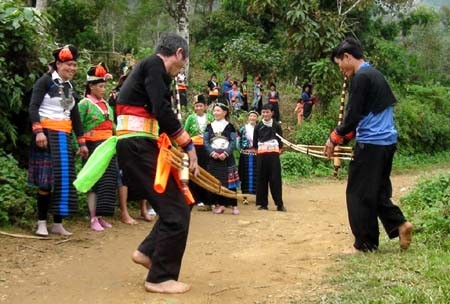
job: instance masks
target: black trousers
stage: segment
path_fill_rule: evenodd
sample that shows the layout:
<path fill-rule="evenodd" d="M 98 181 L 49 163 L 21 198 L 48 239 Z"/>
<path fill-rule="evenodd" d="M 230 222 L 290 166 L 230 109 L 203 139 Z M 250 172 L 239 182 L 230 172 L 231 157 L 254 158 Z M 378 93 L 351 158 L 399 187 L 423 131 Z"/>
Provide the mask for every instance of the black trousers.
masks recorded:
<path fill-rule="evenodd" d="M 209 205 L 213 204 L 209 202 L 210 195 L 208 191 L 195 183 L 191 181 L 189 183 L 189 187 L 194 197 L 196 203 L 200 203 L 201 202 L 205 204 L 205 205 Z M 209 159 L 209 156 L 204 146 L 202 145 L 195 145 L 198 161 L 198 165 L 202 168 L 206 170 Z"/>
<path fill-rule="evenodd" d="M 188 102 L 187 97 L 187 90 L 180 90 L 182 89 L 179 90 L 180 104 L 182 106 L 187 107 Z"/>
<path fill-rule="evenodd" d="M 152 265 L 146 280 L 153 283 L 158 283 L 170 280 L 178 280 L 179 274 L 187 240 L 190 218 L 190 208 L 184 198 L 173 177 L 169 177 L 166 190 L 163 194 L 156 193 L 153 188 L 156 170 L 157 158 L 159 150 L 155 141 L 145 137 L 132 137 L 118 140 L 117 148 L 118 162 L 123 174 L 124 183 L 128 186 L 131 199 L 148 199 L 159 216 L 152 230 L 139 246 L 138 250 L 151 258 Z"/>
<path fill-rule="evenodd" d="M 257 154 L 257 172 L 256 199 L 256 204 L 264 207 L 268 207 L 268 188 L 270 185 L 270 191 L 273 199 L 278 208 L 283 206 L 282 193 L 281 165 L 279 153 L 263 153 L 261 154 Z"/>
<path fill-rule="evenodd" d="M 303 113 L 304 119 L 308 119 L 310 117 L 312 110 L 313 104 L 311 103 L 304 103 Z"/>
<path fill-rule="evenodd" d="M 366 251 L 377 250 L 379 243 L 379 235 L 378 218 L 380 219 L 389 237 L 394 238 L 398 236 L 398 227 L 406 221 L 404 216 L 399 207 L 393 204 L 391 200 L 392 192 L 392 188 L 390 177 L 394 153 L 396 149 L 396 145 L 383 146 L 369 144 L 357 143 L 354 154 L 354 160 L 350 162 L 347 189 L 346 191 L 348 215 L 352 232 L 355 237 L 354 247 L 359 250 Z"/>
<path fill-rule="evenodd" d="M 279 103 L 277 102 L 272 102 L 274 103 L 270 103 L 272 107 L 272 109 L 274 112 L 273 119 L 278 122 L 281 120 L 279 107 Z"/>

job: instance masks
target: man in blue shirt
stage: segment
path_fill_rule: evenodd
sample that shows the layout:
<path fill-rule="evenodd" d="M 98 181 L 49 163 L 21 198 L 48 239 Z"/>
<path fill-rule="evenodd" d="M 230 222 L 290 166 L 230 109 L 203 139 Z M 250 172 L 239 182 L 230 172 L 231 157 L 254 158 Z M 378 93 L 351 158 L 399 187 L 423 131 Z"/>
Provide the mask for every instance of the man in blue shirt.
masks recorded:
<path fill-rule="evenodd" d="M 397 131 L 394 125 L 393 110 L 396 100 L 391 89 L 383 75 L 364 60 L 362 48 L 359 42 L 352 38 L 346 38 L 332 53 L 331 60 L 338 65 L 342 73 L 351 80 L 345 118 L 342 124 L 332 131 L 326 143 L 325 153 L 328 157 L 332 157 L 335 146 L 350 141 L 356 134 L 356 145 L 354 153 L 354 159 L 350 163 L 348 181 L 346 193 L 349 221 L 355 240 L 353 251 L 373 251 L 378 249 L 379 239 L 378 219 L 379 217 L 387 233 L 390 238 L 399 237 L 401 249 L 407 249 L 411 243 L 413 226 L 405 218 L 399 207 L 393 204 L 391 200 L 392 190 L 390 176 L 397 140 Z"/>

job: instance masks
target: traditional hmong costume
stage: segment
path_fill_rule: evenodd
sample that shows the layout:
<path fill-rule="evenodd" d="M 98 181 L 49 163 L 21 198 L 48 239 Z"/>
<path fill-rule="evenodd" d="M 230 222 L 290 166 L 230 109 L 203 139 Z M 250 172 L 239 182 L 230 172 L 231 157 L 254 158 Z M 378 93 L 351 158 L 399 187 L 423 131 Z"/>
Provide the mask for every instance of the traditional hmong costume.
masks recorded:
<path fill-rule="evenodd" d="M 209 156 L 213 151 L 220 154 L 224 152 L 226 156 L 225 160 L 214 159 L 210 155 L 207 169 L 211 174 L 221 181 L 222 185 L 230 189 L 237 189 L 240 185 L 239 177 L 235 163 L 233 152 L 236 146 L 236 132 L 234 126 L 226 120 L 224 119 L 219 121 L 215 121 L 208 125 L 204 134 L 204 144 Z M 214 194 L 211 199 L 211 203 L 227 206 L 237 206 L 237 199 L 222 197 Z"/>
<path fill-rule="evenodd" d="M 83 131 L 78 110 L 76 103 L 78 99 L 75 90 L 70 81 L 63 81 L 56 70 L 41 77 L 34 85 L 29 109 L 30 119 L 32 124 L 33 134 L 30 151 L 28 182 L 46 191 L 51 192 L 51 198 L 49 210 L 53 215 L 60 218 L 73 214 L 77 211 L 77 193 L 72 184 L 75 179 L 74 153 L 72 149 L 71 133 L 73 128 L 80 144 L 84 144 Z M 67 61 L 76 60 L 77 52 L 73 46 L 67 46 L 54 52 L 55 59 L 59 54 L 59 60 L 63 61 L 65 57 L 60 53 L 68 54 Z M 39 148 L 36 143 L 36 135 L 42 132 L 47 136 L 48 144 L 47 149 Z M 46 214 L 39 214 L 40 220 L 45 220 Z M 38 198 L 38 206 L 42 198 Z M 49 195 L 45 196 L 50 199 Z"/>
<path fill-rule="evenodd" d="M 273 113 L 274 111 L 273 119 L 278 122 L 281 120 L 279 106 L 280 101 L 280 97 L 279 92 L 275 90 L 271 90 L 268 94 L 267 97 L 267 101 L 272 107 Z M 271 86 L 275 87 L 274 83 L 273 85 L 272 83 Z"/>
<path fill-rule="evenodd" d="M 206 169 L 208 164 L 209 159 L 209 155 L 204 146 L 203 135 L 205 131 L 208 124 L 214 120 L 213 116 L 209 113 L 204 113 L 204 115 L 200 116 L 195 113 L 188 116 L 185 122 L 184 128 L 192 138 L 197 153 L 198 163 L 200 167 Z M 191 182 L 190 187 L 193 193 L 195 199 L 197 203 L 201 203 L 208 204 L 209 195 L 207 190 Z M 204 96 L 200 95 L 197 98 L 196 104 L 201 103 L 205 104 Z"/>
<path fill-rule="evenodd" d="M 114 135 L 114 115 L 113 110 L 104 99 L 98 100 L 93 96 L 89 94 L 85 98 L 81 100 L 78 106 L 83 126 L 86 143 L 91 155 L 99 145 L 109 138 Z M 106 170 L 101 177 L 96 183 L 91 190 L 96 194 L 95 213 L 98 216 L 112 216 L 114 212 L 115 207 L 118 176 L 117 161 L 113 156 Z M 88 82 L 93 84 L 105 81 L 106 69 L 101 65 L 91 68 L 88 72 Z"/>
<path fill-rule="evenodd" d="M 270 186 L 270 190 L 275 204 L 277 205 L 277 209 L 281 211 L 284 207 L 282 197 L 282 184 L 281 173 L 280 150 L 282 147 L 282 141 L 276 136 L 277 132 L 282 137 L 282 130 L 280 124 L 272 119 L 268 122 L 263 120 L 256 125 L 253 138 L 253 146 L 257 151 L 257 171 L 256 204 L 265 209 L 268 209 L 268 186 Z"/>
<path fill-rule="evenodd" d="M 379 236 L 378 217 L 382 223 L 390 239 L 399 236 L 399 226 L 407 222 L 400 208 L 391 201 L 392 191 L 390 176 L 394 154 L 396 150 L 397 136 L 393 115 L 396 99 L 390 87 L 382 73 L 372 67 L 365 61 L 356 72 L 352 78 L 349 93 L 349 98 L 343 123 L 331 133 L 330 140 L 335 144 L 341 144 L 350 139 L 356 134 L 356 144 L 354 154 L 354 160 L 350 161 L 347 189 L 346 190 L 348 215 L 352 232 L 355 238 L 354 248 L 363 251 L 377 250 L 379 243 Z"/>
<path fill-rule="evenodd" d="M 186 107 L 187 105 L 187 78 L 186 74 L 182 73 L 179 73 L 176 78 L 176 83 L 177 81 L 179 95 L 180 101 L 180 105 Z"/>
<path fill-rule="evenodd" d="M 207 82 L 208 92 L 208 105 L 209 105 L 217 100 L 219 96 L 219 86 L 217 82 L 212 80 L 210 80 Z M 215 76 L 215 74 L 212 75 Z"/>
<path fill-rule="evenodd" d="M 239 176 L 241 183 L 241 189 L 242 193 L 256 194 L 256 186 L 257 182 L 256 178 L 257 174 L 256 157 L 256 151 L 253 147 L 253 142 L 254 130 L 255 126 L 249 123 L 239 129 L 239 147 L 240 151 L 239 166 Z"/>
<path fill-rule="evenodd" d="M 240 89 L 242 96 L 242 100 L 243 104 L 242 106 L 242 110 L 247 111 L 249 110 L 248 103 L 248 97 L 247 80 L 245 76 L 244 78 L 240 84 Z"/>
<path fill-rule="evenodd" d="M 147 282 L 158 283 L 170 280 L 178 280 L 182 259 L 186 244 L 190 219 L 190 209 L 178 184 L 179 179 L 171 174 L 167 176 L 167 182 L 162 192 L 157 192 L 154 186 L 159 177 L 157 176 L 158 158 L 160 151 L 157 139 L 160 132 L 166 134 L 180 147 L 187 151 L 195 148 L 188 134 L 182 127 L 171 108 L 170 99 L 170 85 L 173 79 L 166 70 L 163 60 L 157 55 L 151 55 L 140 61 L 131 72 L 121 89 L 116 108 L 117 116 L 117 125 L 116 132 L 118 136 L 117 151 L 119 166 L 123 173 L 124 183 L 128 186 L 130 199 L 146 199 L 151 202 L 159 217 L 152 230 L 137 249 L 152 260 L 152 265 L 147 277 Z"/>

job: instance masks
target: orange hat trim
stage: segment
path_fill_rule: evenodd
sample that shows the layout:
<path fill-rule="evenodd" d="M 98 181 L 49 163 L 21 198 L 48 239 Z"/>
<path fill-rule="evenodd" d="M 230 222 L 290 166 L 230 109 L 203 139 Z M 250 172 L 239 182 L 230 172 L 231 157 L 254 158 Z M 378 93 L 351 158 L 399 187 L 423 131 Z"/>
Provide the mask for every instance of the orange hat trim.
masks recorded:
<path fill-rule="evenodd" d="M 65 46 L 65 47 L 61 49 L 58 55 L 59 60 L 63 62 L 73 60 L 73 55 L 68 46 Z"/>

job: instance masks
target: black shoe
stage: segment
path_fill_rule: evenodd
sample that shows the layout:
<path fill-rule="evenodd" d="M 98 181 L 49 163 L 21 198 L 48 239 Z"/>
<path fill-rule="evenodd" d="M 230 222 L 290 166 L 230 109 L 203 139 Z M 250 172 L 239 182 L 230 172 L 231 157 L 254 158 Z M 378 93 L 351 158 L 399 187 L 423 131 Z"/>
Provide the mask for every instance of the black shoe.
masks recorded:
<path fill-rule="evenodd" d="M 258 210 L 268 210 L 268 207 L 264 206 L 260 206 L 259 205 Z"/>
<path fill-rule="evenodd" d="M 288 210 L 283 206 L 278 206 L 277 209 L 277 211 L 285 212 Z"/>

